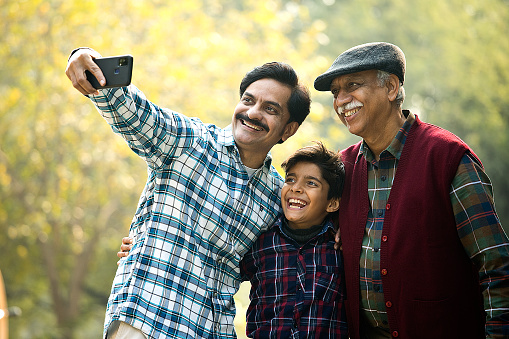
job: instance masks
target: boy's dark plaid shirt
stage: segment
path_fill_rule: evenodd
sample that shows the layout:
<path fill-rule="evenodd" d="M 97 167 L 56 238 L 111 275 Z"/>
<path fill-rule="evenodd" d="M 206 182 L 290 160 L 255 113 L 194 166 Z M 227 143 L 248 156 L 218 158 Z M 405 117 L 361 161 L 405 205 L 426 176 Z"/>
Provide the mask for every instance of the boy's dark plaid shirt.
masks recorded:
<path fill-rule="evenodd" d="M 281 217 L 269 230 L 261 235 L 241 262 L 241 272 L 243 279 L 251 281 L 250 304 L 247 313 L 247 326 L 246 331 L 249 337 L 264 338 L 347 338 L 347 326 L 344 306 L 343 267 L 341 252 L 334 250 L 334 229 L 331 221 L 326 221 L 322 230 L 316 237 L 301 246 L 284 234 Z"/>

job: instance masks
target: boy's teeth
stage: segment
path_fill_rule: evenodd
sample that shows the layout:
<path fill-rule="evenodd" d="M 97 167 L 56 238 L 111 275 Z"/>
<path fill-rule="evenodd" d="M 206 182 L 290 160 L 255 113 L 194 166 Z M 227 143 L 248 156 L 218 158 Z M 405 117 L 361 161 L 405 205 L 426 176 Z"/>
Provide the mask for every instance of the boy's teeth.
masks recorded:
<path fill-rule="evenodd" d="M 293 199 L 289 199 L 288 203 L 294 207 L 302 208 L 306 206 L 307 204 L 306 202 L 301 200 L 292 198 Z"/>

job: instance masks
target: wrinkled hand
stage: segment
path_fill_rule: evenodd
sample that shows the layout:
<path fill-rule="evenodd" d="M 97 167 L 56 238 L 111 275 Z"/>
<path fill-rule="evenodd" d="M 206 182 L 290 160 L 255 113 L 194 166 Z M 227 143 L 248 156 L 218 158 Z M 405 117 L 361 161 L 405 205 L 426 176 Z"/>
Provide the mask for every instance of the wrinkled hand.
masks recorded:
<path fill-rule="evenodd" d="M 102 56 L 99 53 L 89 48 L 81 48 L 74 53 L 69 59 L 65 72 L 74 87 L 81 93 L 85 95 L 98 94 L 98 90 L 93 87 L 87 79 L 85 72 L 87 70 L 93 74 L 102 86 L 107 82 L 101 70 L 93 60 Z"/>
<path fill-rule="evenodd" d="M 124 257 L 127 257 L 129 252 L 131 249 L 133 245 L 133 241 L 132 238 L 126 237 L 125 236 L 122 240 L 122 243 L 120 247 L 120 251 L 118 252 L 117 253 L 117 257 L 121 258 L 120 259 Z M 116 263 L 118 265 L 120 261 Z"/>
<path fill-rule="evenodd" d="M 340 235 L 340 231 L 339 228 L 336 232 L 335 237 L 335 242 L 334 248 L 337 250 L 342 250 L 342 243 Z"/>

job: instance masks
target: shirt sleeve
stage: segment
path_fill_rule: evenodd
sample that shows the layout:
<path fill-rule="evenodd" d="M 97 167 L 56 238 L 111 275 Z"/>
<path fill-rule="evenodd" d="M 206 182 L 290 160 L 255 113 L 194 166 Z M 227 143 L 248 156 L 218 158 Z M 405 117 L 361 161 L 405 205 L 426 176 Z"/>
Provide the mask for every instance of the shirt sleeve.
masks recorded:
<path fill-rule="evenodd" d="M 99 95 L 90 95 L 89 97 L 104 118 L 115 132 L 123 137 L 133 151 L 145 160 L 151 168 L 163 167 L 189 149 L 199 137 L 206 134 L 206 129 L 199 119 L 193 119 L 167 109 L 162 108 L 149 101 L 142 92 L 133 85 L 127 87 L 106 89 L 99 90 Z"/>
<path fill-rule="evenodd" d="M 453 180 L 450 195 L 459 236 L 464 248 L 479 272 L 479 276 L 486 314 L 486 338 L 508 338 L 509 334 L 509 240 L 502 227 L 495 210 L 493 195 L 493 190 L 490 180 L 482 167 L 468 152 L 463 157 Z"/>

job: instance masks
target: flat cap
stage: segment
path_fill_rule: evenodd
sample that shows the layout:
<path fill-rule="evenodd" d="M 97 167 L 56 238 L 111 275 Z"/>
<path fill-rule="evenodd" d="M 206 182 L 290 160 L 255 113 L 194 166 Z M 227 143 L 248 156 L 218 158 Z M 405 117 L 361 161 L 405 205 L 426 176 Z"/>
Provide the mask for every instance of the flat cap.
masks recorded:
<path fill-rule="evenodd" d="M 372 69 L 381 70 L 396 75 L 403 84 L 406 65 L 405 57 L 403 52 L 398 46 L 384 42 L 375 42 L 356 46 L 346 51 L 339 55 L 328 70 L 316 78 L 314 82 L 315 89 L 319 91 L 329 91 L 332 81 L 337 77 L 342 75 L 349 74 Z"/>

